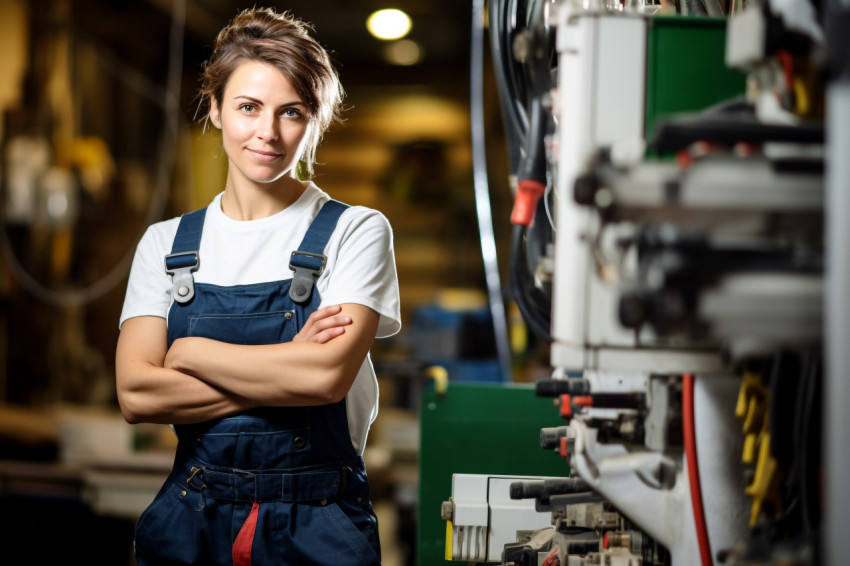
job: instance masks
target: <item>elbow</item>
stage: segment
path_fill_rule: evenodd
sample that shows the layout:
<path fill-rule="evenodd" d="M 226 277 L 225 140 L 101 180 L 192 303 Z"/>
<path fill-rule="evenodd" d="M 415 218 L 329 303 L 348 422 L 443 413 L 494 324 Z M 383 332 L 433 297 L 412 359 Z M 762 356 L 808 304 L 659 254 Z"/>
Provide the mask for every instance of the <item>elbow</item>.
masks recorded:
<path fill-rule="evenodd" d="M 143 420 L 140 414 L 130 409 L 124 404 L 119 404 L 122 416 L 127 423 L 133 425 L 143 422 Z"/>
<path fill-rule="evenodd" d="M 144 422 L 142 418 L 135 414 L 126 412 L 122 410 L 122 414 L 126 422 L 131 425 L 135 425 Z"/>
<path fill-rule="evenodd" d="M 146 405 L 142 391 L 138 387 L 134 385 L 134 381 L 128 373 L 119 369 L 116 378 L 116 391 L 119 408 L 124 419 L 127 423 L 132 425 L 141 423 L 146 421 L 145 416 Z"/>
<path fill-rule="evenodd" d="M 350 389 L 356 375 L 350 376 L 341 370 L 330 371 L 321 379 L 316 381 L 322 384 L 321 388 L 314 393 L 320 404 L 335 404 L 345 399 Z"/>
<path fill-rule="evenodd" d="M 133 394 L 125 393 L 119 393 L 118 398 L 118 402 L 121 413 L 125 421 L 129 424 L 133 425 L 145 422 L 147 422 L 148 415 L 144 412 L 142 404 L 139 401 Z"/>
<path fill-rule="evenodd" d="M 334 404 L 344 400 L 348 392 L 348 388 L 344 389 L 340 387 L 337 387 L 328 392 L 326 396 L 326 404 Z"/>

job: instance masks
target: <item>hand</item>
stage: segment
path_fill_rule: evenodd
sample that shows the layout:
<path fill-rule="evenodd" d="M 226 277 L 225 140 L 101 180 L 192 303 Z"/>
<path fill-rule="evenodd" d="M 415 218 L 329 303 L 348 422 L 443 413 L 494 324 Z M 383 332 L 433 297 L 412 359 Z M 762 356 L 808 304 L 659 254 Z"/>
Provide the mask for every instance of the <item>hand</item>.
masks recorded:
<path fill-rule="evenodd" d="M 313 312 L 308 318 L 303 327 L 293 338 L 293 342 L 297 342 L 302 341 L 322 344 L 326 343 L 345 332 L 345 326 L 352 324 L 351 316 L 339 314 L 342 310 L 342 307 L 338 305 L 332 305 Z"/>

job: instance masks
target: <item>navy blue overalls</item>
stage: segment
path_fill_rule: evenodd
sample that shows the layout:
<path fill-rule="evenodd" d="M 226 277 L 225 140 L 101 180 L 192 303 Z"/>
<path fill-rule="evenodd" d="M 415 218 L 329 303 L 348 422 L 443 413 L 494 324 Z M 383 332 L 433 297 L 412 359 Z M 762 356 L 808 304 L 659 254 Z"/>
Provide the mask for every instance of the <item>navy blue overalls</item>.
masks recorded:
<path fill-rule="evenodd" d="M 136 527 L 136 553 L 139 566 L 188 565 L 363 566 L 380 564 L 380 545 L 363 462 L 351 444 L 344 400 L 336 404 L 308 407 L 264 407 L 202 424 L 174 426 L 179 439 L 173 471 L 151 505 L 141 514 Z M 232 287 L 193 282 L 192 273 L 199 264 L 198 253 L 206 208 L 183 216 L 165 265 L 174 282 L 174 301 L 168 313 L 168 344 L 183 336 L 199 336 L 238 344 L 265 344 L 291 341 L 311 312 L 317 309 L 321 299 L 313 284 L 325 266 L 324 247 L 346 205 L 332 200 L 324 205 L 290 261 L 294 279 Z"/>

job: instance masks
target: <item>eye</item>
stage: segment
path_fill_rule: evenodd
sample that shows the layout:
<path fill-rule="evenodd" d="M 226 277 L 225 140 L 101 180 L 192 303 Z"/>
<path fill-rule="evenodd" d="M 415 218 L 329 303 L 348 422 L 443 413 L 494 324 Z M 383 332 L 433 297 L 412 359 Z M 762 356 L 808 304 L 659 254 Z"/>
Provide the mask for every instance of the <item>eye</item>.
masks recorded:
<path fill-rule="evenodd" d="M 240 105 L 239 109 L 246 113 L 251 113 L 255 111 L 257 107 L 253 104 L 248 103 Z"/>
<path fill-rule="evenodd" d="M 289 117 L 296 118 L 302 116 L 302 114 L 298 109 L 294 108 L 287 108 L 283 110 L 282 115 Z"/>

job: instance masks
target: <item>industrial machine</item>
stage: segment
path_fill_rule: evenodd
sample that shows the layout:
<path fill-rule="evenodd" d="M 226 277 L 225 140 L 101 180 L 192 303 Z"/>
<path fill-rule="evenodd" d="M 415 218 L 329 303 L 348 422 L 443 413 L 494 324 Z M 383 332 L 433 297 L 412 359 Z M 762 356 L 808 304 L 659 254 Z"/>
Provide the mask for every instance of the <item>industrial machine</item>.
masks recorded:
<path fill-rule="evenodd" d="M 493 0 L 489 6 L 489 32 L 508 139 L 515 203 L 510 290 L 529 327 L 550 345 L 552 376 L 535 384 L 537 395 L 555 399 L 551 426 L 540 431 L 540 447 L 563 459 L 563 477 L 459 477 L 442 513 L 448 522 L 447 559 L 510 565 L 663 565 L 840 564 L 849 544 L 837 536 L 848 504 L 838 475 L 849 453 L 832 426 L 846 424 L 837 398 L 846 388 L 836 374 L 845 355 L 839 332 L 847 327 L 843 226 L 848 186 L 847 5 L 793 0 L 732 1 L 690 0 L 652 5 L 631 1 Z M 535 515 L 497 512 L 506 500 L 534 502 Z"/>

